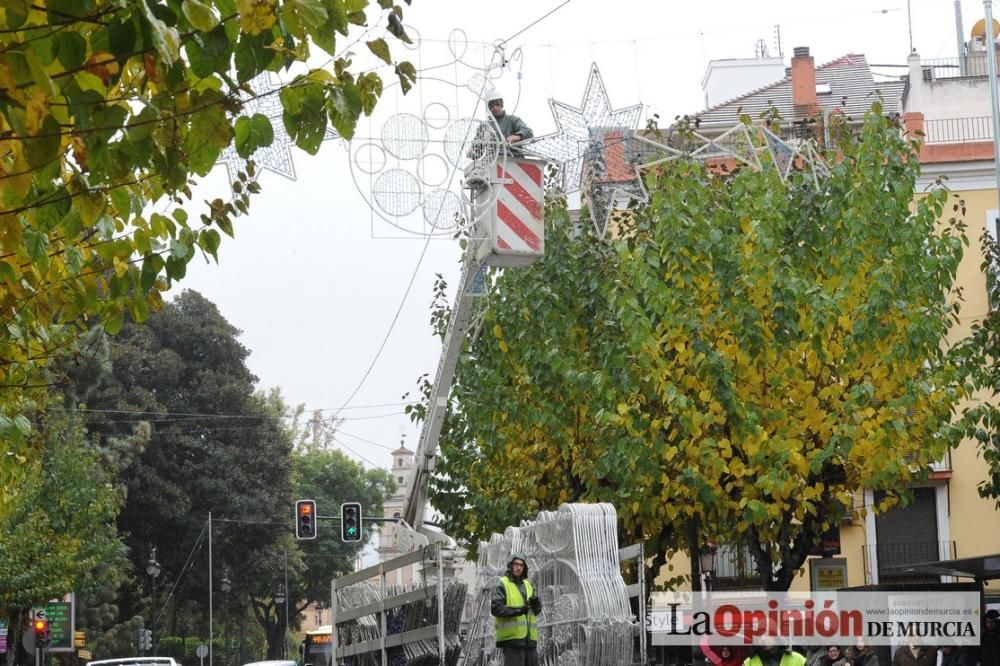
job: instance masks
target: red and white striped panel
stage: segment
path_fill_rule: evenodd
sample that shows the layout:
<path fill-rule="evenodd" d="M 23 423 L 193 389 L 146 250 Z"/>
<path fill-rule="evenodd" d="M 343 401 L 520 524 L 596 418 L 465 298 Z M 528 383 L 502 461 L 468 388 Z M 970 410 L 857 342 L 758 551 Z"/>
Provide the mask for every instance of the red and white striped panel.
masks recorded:
<path fill-rule="evenodd" d="M 505 160 L 497 164 L 497 175 L 502 184 L 497 197 L 496 248 L 500 253 L 508 253 L 541 256 L 544 250 L 543 203 L 542 169 L 540 164 L 527 161 Z"/>

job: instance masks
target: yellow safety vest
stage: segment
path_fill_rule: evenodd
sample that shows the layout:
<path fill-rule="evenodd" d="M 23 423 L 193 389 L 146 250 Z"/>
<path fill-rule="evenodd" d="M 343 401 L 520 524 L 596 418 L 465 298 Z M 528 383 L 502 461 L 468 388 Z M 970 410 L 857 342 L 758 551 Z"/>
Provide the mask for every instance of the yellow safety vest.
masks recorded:
<path fill-rule="evenodd" d="M 496 635 L 497 644 L 508 641 L 527 638 L 537 642 L 538 638 L 536 616 L 529 610 L 529 614 L 510 617 L 495 617 Z M 527 599 L 523 597 L 517 585 L 506 576 L 502 576 L 500 580 L 504 587 L 506 594 L 506 606 L 515 608 L 527 605 Z M 526 597 L 530 599 L 533 595 L 533 589 L 529 581 L 523 580 Z"/>

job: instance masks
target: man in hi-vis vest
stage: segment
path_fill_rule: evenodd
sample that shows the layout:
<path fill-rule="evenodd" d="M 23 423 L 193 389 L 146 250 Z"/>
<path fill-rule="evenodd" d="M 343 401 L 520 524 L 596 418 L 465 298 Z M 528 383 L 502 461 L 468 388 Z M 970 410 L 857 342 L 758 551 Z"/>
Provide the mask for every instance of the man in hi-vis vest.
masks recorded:
<path fill-rule="evenodd" d="M 538 637 L 537 628 L 537 617 L 541 611 L 541 603 L 527 577 L 528 573 L 526 561 L 521 555 L 515 554 L 511 557 L 506 575 L 501 577 L 493 593 L 491 601 L 491 612 L 495 619 L 497 647 L 502 648 L 504 656 L 504 666 L 538 666 L 536 645 Z"/>

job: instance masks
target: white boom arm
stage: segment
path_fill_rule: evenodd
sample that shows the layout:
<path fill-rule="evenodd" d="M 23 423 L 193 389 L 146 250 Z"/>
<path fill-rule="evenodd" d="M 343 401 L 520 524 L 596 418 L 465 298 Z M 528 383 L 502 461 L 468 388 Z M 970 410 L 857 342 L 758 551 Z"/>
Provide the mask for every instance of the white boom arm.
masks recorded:
<path fill-rule="evenodd" d="M 434 467 L 434 461 L 452 383 L 464 340 L 474 295 L 469 293 L 469 288 L 475 277 L 478 269 L 475 252 L 470 249 L 466 255 L 451 316 L 443 341 L 442 352 L 436 374 L 432 385 L 425 417 L 417 449 L 403 516 L 404 520 L 418 530 L 423 523 L 429 480 Z"/>

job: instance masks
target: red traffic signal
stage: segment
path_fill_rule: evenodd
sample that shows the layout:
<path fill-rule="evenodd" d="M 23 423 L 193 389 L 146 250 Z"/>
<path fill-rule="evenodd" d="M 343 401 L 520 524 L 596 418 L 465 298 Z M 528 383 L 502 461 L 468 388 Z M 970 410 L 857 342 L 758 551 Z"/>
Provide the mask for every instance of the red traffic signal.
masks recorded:
<path fill-rule="evenodd" d="M 295 534 L 297 539 L 304 540 L 308 540 L 315 539 L 317 535 L 316 524 L 316 502 L 313 500 L 299 500 L 296 502 L 295 515 Z"/>

